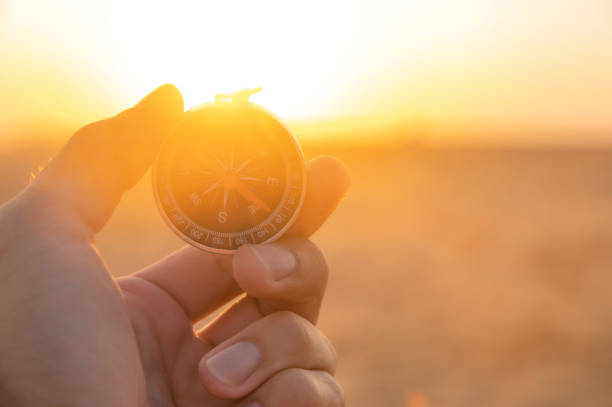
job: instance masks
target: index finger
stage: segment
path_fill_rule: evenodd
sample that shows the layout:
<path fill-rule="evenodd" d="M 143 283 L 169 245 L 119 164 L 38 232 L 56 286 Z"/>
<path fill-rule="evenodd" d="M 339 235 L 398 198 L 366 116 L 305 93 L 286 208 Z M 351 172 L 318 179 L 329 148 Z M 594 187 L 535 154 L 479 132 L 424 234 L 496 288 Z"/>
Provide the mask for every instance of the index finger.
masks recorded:
<path fill-rule="evenodd" d="M 134 276 L 145 279 L 158 286 L 179 303 L 191 321 L 195 322 L 207 315 L 241 292 L 232 275 L 232 257 L 212 254 L 190 246 L 179 250 L 160 261 L 134 274 Z M 338 160 L 331 157 L 319 157 L 307 162 L 307 188 L 303 205 L 298 218 L 285 235 L 307 237 L 316 231 L 333 211 L 346 193 L 350 182 L 347 168 Z"/>

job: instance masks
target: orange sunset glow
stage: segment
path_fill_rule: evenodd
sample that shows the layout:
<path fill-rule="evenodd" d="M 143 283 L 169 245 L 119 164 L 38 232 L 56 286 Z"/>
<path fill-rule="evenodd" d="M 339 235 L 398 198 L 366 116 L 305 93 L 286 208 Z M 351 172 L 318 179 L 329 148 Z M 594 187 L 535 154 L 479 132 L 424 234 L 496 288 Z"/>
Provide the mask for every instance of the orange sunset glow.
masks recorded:
<path fill-rule="evenodd" d="M 315 1 L 298 5 L 288 1 L 238 2 L 187 1 L 170 3 L 109 1 L 101 3 L 74 1 L 49 2 L 4 0 L 0 13 L 0 45 L 2 60 L 0 105 L 5 113 L 0 122 L 3 138 L 75 126 L 111 113 L 135 100 L 158 83 L 173 82 L 182 92 L 188 107 L 210 100 L 215 93 L 262 85 L 266 90 L 254 99 L 288 120 L 308 123 L 333 120 L 392 123 L 425 123 L 434 130 L 449 134 L 456 130 L 503 130 L 497 137 L 510 131 L 526 133 L 560 131 L 588 141 L 606 141 L 605 134 L 612 129 L 612 31 L 609 18 L 611 12 L 609 1 L 533 1 L 495 2 L 482 0 L 396 1 Z"/>

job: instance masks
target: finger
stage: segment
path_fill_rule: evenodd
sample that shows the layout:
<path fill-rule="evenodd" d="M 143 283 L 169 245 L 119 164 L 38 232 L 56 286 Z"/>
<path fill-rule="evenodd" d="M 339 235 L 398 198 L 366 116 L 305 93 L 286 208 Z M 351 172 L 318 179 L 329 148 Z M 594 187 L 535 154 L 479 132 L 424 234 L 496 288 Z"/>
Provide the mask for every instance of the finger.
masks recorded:
<path fill-rule="evenodd" d="M 187 247 L 176 252 L 157 263 L 133 275 L 144 278 L 160 287 L 179 302 L 191 320 L 195 322 L 219 307 L 240 290 L 232 275 L 232 260 L 231 256 L 215 255 L 191 247 Z M 329 157 L 319 157 L 307 163 L 307 189 L 304 202 L 298 218 L 288 233 L 294 236 L 307 237 L 317 229 L 333 211 L 346 192 L 349 185 L 349 176 L 345 166 L 339 160 Z M 216 289 L 220 290 L 216 295 L 207 295 Z"/>
<path fill-rule="evenodd" d="M 156 155 L 162 140 L 183 113 L 183 100 L 178 90 L 173 85 L 165 85 L 156 89 L 133 107 L 109 119 L 93 123 L 78 130 L 36 179 L 32 186 L 53 196 L 54 200 L 71 210 L 75 210 L 79 218 L 94 232 L 99 230 L 108 219 L 123 193 L 137 182 L 148 168 Z"/>
<path fill-rule="evenodd" d="M 287 238 L 272 244 L 262 245 L 243 245 L 233 257 L 233 272 L 234 278 L 242 290 L 250 296 L 258 298 L 262 302 L 261 307 L 262 312 L 266 314 L 282 309 L 298 313 L 315 323 L 317 316 L 316 310 L 312 310 L 312 305 L 318 305 L 322 299 L 328 278 L 328 267 L 323 255 L 317 246 L 309 240 L 301 238 Z"/>
<path fill-rule="evenodd" d="M 327 339 L 308 321 L 291 312 L 278 312 L 261 319 L 218 346 L 203 357 L 199 365 L 199 375 L 206 389 L 216 397 L 234 399 L 242 398 L 280 371 L 293 367 L 322 370 L 333 373 L 336 362 L 336 353 Z"/>
<path fill-rule="evenodd" d="M 176 301 L 193 324 L 241 293 L 240 288 L 231 276 L 231 256 L 218 256 L 191 246 L 186 246 L 163 259 L 132 275 L 146 280 L 160 288 Z"/>
<path fill-rule="evenodd" d="M 338 383 L 328 372 L 322 371 L 292 368 L 280 372 L 270 379 L 245 400 L 241 407 L 310 407 L 314 406 L 321 407 L 341 407 L 345 406 L 344 392 Z"/>
<path fill-rule="evenodd" d="M 220 343 L 262 317 L 281 310 L 291 311 L 316 324 L 327 281 L 328 269 L 321 251 L 310 240 L 298 238 L 288 238 L 273 244 L 263 245 L 245 245 L 239 249 L 233 260 L 233 271 L 234 277 L 240 287 L 247 295 L 232 306 L 210 324 L 200 331 L 199 336 L 211 343 Z"/>
<path fill-rule="evenodd" d="M 320 156 L 308 162 L 307 167 L 307 182 L 305 198 L 300 214 L 285 236 L 309 237 L 316 232 L 337 206 L 348 191 L 350 184 L 350 176 L 347 168 L 341 161 L 333 157 L 327 156 Z"/>

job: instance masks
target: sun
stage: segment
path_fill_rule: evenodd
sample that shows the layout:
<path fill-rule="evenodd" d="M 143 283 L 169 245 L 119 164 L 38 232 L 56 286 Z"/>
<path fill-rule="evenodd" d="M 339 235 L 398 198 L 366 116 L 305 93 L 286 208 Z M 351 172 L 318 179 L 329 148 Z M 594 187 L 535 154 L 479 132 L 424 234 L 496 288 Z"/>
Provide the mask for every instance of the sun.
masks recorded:
<path fill-rule="evenodd" d="M 110 53 L 122 89 L 129 94 L 141 94 L 153 85 L 165 81 L 173 83 L 182 91 L 187 108 L 210 100 L 215 93 L 235 91 L 242 88 L 262 86 L 264 91 L 252 99 L 284 117 L 303 119 L 333 109 L 334 100 L 325 96 L 337 94 L 347 80 L 347 74 L 342 72 L 343 36 L 340 30 L 351 30 L 333 19 L 325 17 L 317 7 L 299 7 L 280 1 L 211 2 L 193 1 L 165 5 L 152 2 L 123 2 L 119 5 L 121 12 L 115 13 L 111 24 L 114 48 Z M 327 7 L 331 17 L 336 15 L 332 5 Z"/>

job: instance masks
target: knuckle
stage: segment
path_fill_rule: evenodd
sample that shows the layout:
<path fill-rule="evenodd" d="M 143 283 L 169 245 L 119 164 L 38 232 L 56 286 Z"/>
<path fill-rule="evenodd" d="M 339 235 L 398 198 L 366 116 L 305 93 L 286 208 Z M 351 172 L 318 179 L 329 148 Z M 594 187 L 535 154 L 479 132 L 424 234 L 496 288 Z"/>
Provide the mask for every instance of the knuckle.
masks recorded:
<path fill-rule="evenodd" d="M 346 402 L 344 391 L 342 387 L 339 383 L 334 380 L 333 385 L 331 389 L 332 390 L 335 397 L 334 396 L 334 401 L 332 405 L 334 407 L 344 407 Z"/>
<path fill-rule="evenodd" d="M 325 407 L 343 407 L 345 404 L 345 398 L 343 389 L 329 373 L 321 371 L 311 371 L 294 368 L 286 371 L 294 385 L 296 399 L 300 400 L 304 405 L 311 406 L 313 405 Z"/>
<path fill-rule="evenodd" d="M 304 318 L 294 312 L 286 310 L 282 310 L 274 313 L 269 316 L 277 321 L 274 321 L 288 327 L 292 325 L 304 323 Z"/>
<path fill-rule="evenodd" d="M 307 349 L 313 346 L 313 331 L 315 331 L 314 326 L 307 320 L 301 316 L 291 311 L 280 311 L 274 314 L 273 314 L 279 329 L 283 331 L 288 337 L 292 338 L 291 340 L 295 347 L 302 350 Z"/>
<path fill-rule="evenodd" d="M 307 401 L 306 405 L 319 405 L 322 398 L 321 387 L 316 378 L 315 374 L 308 371 L 296 368 L 292 368 L 287 371 L 294 385 L 296 395 L 299 395 L 299 399 L 303 402 Z"/>
<path fill-rule="evenodd" d="M 315 348 L 316 330 L 312 324 L 303 317 L 295 313 L 288 311 L 281 311 L 279 317 L 279 328 L 285 333 L 287 337 L 291 339 L 292 346 L 299 351 L 309 350 Z"/>
<path fill-rule="evenodd" d="M 327 389 L 326 393 L 327 395 L 328 403 L 330 407 L 345 407 L 345 397 L 343 388 L 340 385 L 332 376 L 327 373 L 321 375 L 325 378 L 325 382 Z"/>
<path fill-rule="evenodd" d="M 280 311 L 271 315 L 277 330 L 282 331 L 286 338 L 290 338 L 289 342 L 296 357 L 304 363 L 305 367 L 321 369 L 328 371 L 331 373 L 335 372 L 337 361 L 337 352 L 331 342 L 326 336 L 304 317 L 289 311 Z"/>
<path fill-rule="evenodd" d="M 321 249 L 314 243 L 310 240 L 306 239 L 304 242 L 303 250 L 302 252 L 304 256 L 310 257 L 312 262 L 313 266 L 323 271 L 323 272 L 327 272 L 328 267 L 327 262 L 323 253 Z"/>

